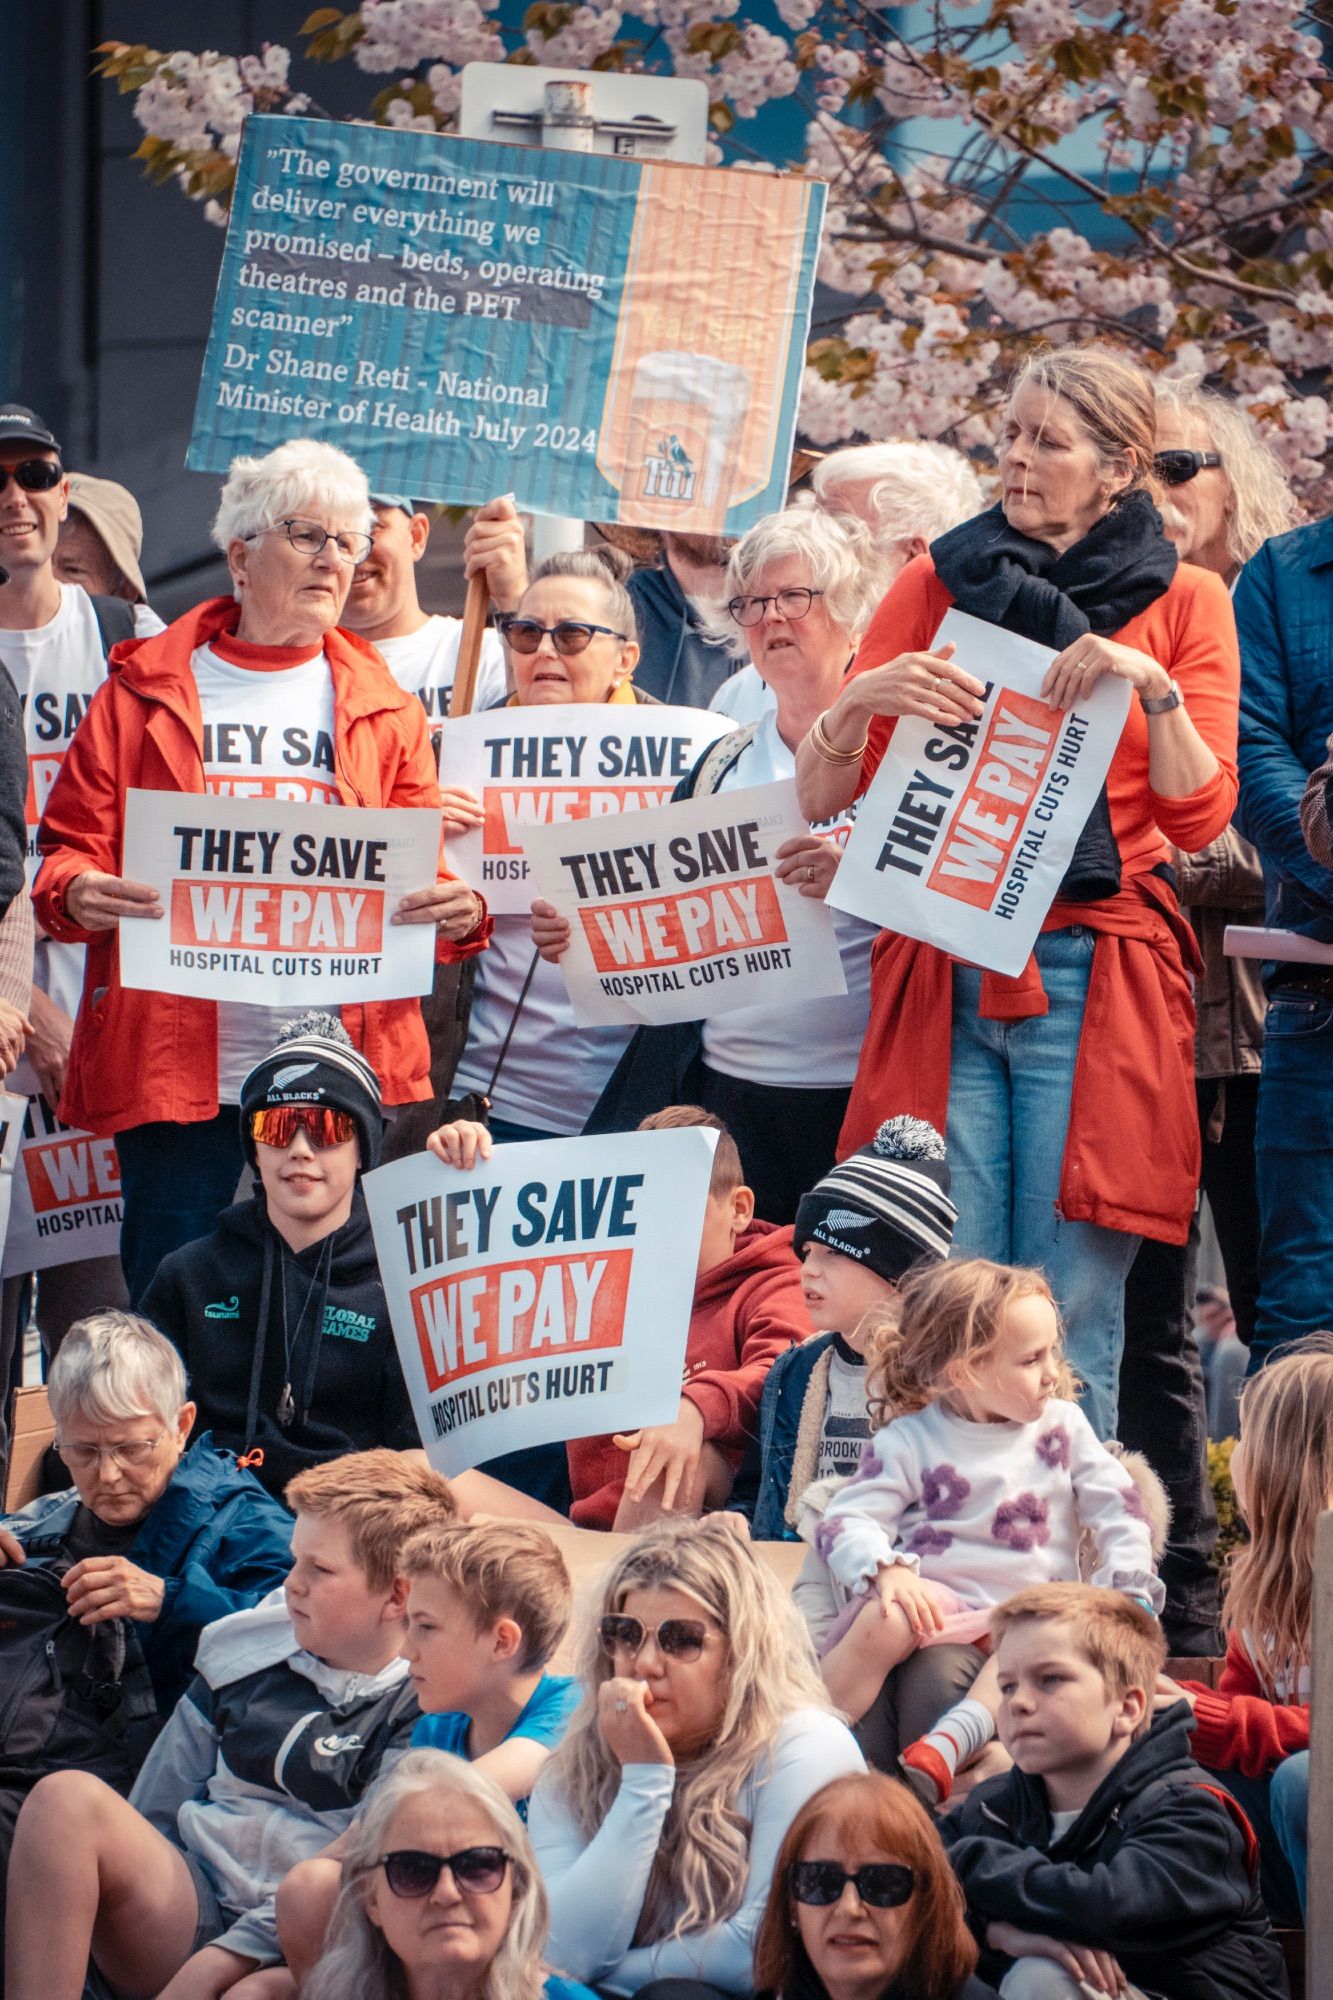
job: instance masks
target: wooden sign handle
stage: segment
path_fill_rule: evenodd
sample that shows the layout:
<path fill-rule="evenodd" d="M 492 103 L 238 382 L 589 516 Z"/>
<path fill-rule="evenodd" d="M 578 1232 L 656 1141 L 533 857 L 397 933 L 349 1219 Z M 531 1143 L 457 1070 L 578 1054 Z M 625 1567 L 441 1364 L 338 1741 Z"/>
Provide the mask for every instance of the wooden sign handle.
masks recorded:
<path fill-rule="evenodd" d="M 459 651 L 449 710 L 451 718 L 472 712 L 475 695 L 479 657 L 490 599 L 485 572 L 478 570 L 468 581 Z"/>

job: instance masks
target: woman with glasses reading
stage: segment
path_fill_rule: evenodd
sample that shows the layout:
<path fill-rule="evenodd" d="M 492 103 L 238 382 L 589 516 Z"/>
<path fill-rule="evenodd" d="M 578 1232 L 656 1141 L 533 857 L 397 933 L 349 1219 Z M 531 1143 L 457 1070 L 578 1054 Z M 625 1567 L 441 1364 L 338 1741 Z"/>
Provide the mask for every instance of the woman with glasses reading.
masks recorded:
<path fill-rule="evenodd" d="M 722 1516 L 647 1530 L 610 1567 L 583 1661 L 584 1701 L 531 1797 L 528 1826 L 552 1904 L 551 1958 L 565 1973 L 616 1994 L 635 1994 L 659 1980 L 684 1981 L 729 1993 L 750 1993 L 754 1940 L 783 1837 L 802 1804 L 828 1779 L 865 1769 L 850 1730 L 833 1714 L 791 1600 Z"/>
<path fill-rule="evenodd" d="M 162 1256 L 205 1232 L 232 1197 L 243 1165 L 236 1109 L 241 1082 L 293 1011 L 271 1008 L 237 976 L 214 1001 L 124 989 L 119 976 L 118 930 L 121 922 L 161 920 L 163 912 L 153 889 L 119 874 L 126 791 L 131 788 L 361 807 L 441 807 L 425 715 L 415 697 L 400 690 L 371 646 L 337 626 L 356 565 L 370 548 L 371 511 L 366 476 L 333 445 L 295 439 L 260 459 L 237 458 L 223 486 L 213 532 L 230 568 L 233 595 L 197 606 L 155 637 L 121 643 L 114 672 L 93 698 L 49 797 L 39 836 L 42 863 L 36 892 L 41 921 L 52 936 L 90 947 L 61 1110 L 69 1124 L 115 1138 L 124 1202 L 121 1249 L 131 1299 L 140 1300 Z M 418 999 L 348 1006 L 345 1026 L 373 1063 L 390 1107 L 430 1097 L 428 1044 Z M 483 900 L 440 867 L 436 880 L 401 900 L 394 921 L 434 925 L 441 957 L 467 956 L 486 943 Z"/>
<path fill-rule="evenodd" d="M 543 1961 L 548 1925 L 548 1899 L 526 1830 L 512 1804 L 493 1781 L 459 1759 L 434 1750 L 411 1751 L 372 1789 L 346 1839 L 342 1887 L 324 1954 L 301 1988 L 306 2000 L 593 2000 L 585 1988 L 551 1974 Z"/>
<path fill-rule="evenodd" d="M 877 928 L 859 919 L 835 912 L 834 928 L 847 988 L 846 997 L 726 1011 L 688 1027 L 644 1028 L 637 1033 L 592 1116 L 590 1131 L 630 1129 L 669 1103 L 694 1102 L 721 1117 L 735 1138 L 761 1219 L 789 1225 L 804 1191 L 832 1166 L 869 1014 L 871 953 Z M 874 605 L 875 556 L 867 530 L 854 518 L 794 507 L 763 519 L 736 544 L 728 561 L 726 611 L 734 652 L 748 656 L 775 697 L 776 707 L 710 747 L 678 788 L 677 798 L 741 790 L 793 777 L 796 750 L 817 716 L 837 698 Z M 823 899 L 833 881 L 855 808 L 834 815 L 779 849 L 778 874 L 809 898 Z M 569 922 L 541 903 L 533 927 L 544 953 L 557 959 L 569 942 Z"/>
<path fill-rule="evenodd" d="M 979 1951 L 967 1925 L 963 1896 L 934 1824 L 924 1808 L 906 1788 L 879 1772 L 835 1780 L 813 1796 L 794 1818 L 780 1850 L 756 1947 L 755 1985 L 764 2000 L 995 2000 L 994 1989 L 974 1975 Z"/>

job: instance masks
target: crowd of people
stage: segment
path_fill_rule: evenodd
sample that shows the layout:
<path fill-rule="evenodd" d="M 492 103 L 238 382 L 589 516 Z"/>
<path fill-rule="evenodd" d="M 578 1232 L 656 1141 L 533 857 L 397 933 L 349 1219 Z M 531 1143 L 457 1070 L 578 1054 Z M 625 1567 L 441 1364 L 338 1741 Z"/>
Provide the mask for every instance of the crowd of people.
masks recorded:
<path fill-rule="evenodd" d="M 1046 700 L 1070 710 L 1108 675 L 1128 684 L 1128 720 L 1024 971 L 1004 976 L 839 910 L 833 920 L 846 994 L 637 1029 L 580 1025 L 560 970 L 571 928 L 551 903 L 497 916 L 448 859 L 483 805 L 439 776 L 462 631 L 417 595 L 431 518 L 326 441 L 299 438 L 230 467 L 213 526 L 232 589 L 164 625 L 146 603 L 139 508 L 114 481 L 67 471 L 52 428 L 22 403 L 0 405 L 0 1066 L 41 1117 L 115 1146 L 121 1253 L 6 1272 L 0 1311 L 0 1429 L 27 1327 L 40 1333 L 57 1461 L 46 1491 L 0 1521 L 0 1887 L 7 2000 L 342 2000 L 706 2000 L 761 1993 L 789 2000 L 1241 2000 L 1288 1991 L 1277 1926 L 1304 1919 L 1315 1525 L 1333 1493 L 1333 1127 L 1322 1060 L 1333 1032 L 1333 701 L 1325 664 L 1333 522 L 1307 526 L 1254 427 L 1222 397 L 1090 345 L 1034 354 L 1012 383 L 991 499 L 962 453 L 917 440 L 835 450 L 743 537 L 599 535 L 531 567 L 512 501 L 480 508 L 463 546 L 494 607 L 476 678 L 478 708 L 675 704 L 726 719 L 676 790 L 686 800 L 793 779 L 809 829 L 779 850 L 779 878 L 821 902 L 901 716 L 964 733 L 982 716 L 985 685 L 937 634 L 952 607 L 1047 649 Z M 376 1256 L 362 1176 L 424 1147 L 462 1176 L 511 1143 L 693 1126 L 715 1136 L 676 1416 L 639 1430 L 515 1450 L 447 1480 L 421 1450 Z M 159 892 L 123 871 L 126 798 L 133 789 L 439 813 L 440 865 L 393 913 L 435 933 L 433 990 L 314 1013 L 264 1004 L 233 981 L 208 1000 L 123 983 L 124 927 L 162 920 Z M 1238 1423 L 1230 1471 L 1248 1537 L 1221 1577 L 1206 1451 Z M 1226 1274 L 1195 1339 L 1202 1190 Z M 1226 927 L 1285 931 L 1263 968 L 1223 950 Z M 576 1592 L 570 1526 L 604 1540 Z"/>

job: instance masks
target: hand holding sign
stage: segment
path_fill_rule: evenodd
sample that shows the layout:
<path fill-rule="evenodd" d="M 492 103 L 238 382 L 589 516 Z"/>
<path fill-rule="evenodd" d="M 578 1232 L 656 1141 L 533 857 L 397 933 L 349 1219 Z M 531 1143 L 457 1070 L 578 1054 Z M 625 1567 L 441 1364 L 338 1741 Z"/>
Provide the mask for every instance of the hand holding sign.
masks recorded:
<path fill-rule="evenodd" d="M 394 925 L 431 923 L 449 939 L 456 941 L 470 934 L 481 920 L 483 909 L 481 899 L 461 880 L 437 881 L 429 888 L 411 892 L 400 900 L 390 919 Z"/>
<path fill-rule="evenodd" d="M 954 661 L 955 645 L 944 642 L 937 650 L 906 653 L 883 665 L 856 675 L 845 687 L 837 705 L 840 709 L 853 708 L 864 717 L 916 715 L 943 727 L 972 722 L 981 718 L 985 686 Z"/>
<path fill-rule="evenodd" d="M 510 493 L 489 501 L 479 508 L 464 538 L 464 576 L 470 579 L 476 572 L 484 575 L 491 602 L 500 613 L 516 610 L 527 584 L 528 576 L 524 527 Z"/>
<path fill-rule="evenodd" d="M 781 844 L 775 851 L 777 865 L 774 872 L 778 879 L 791 885 L 803 896 L 822 901 L 831 885 L 841 857 L 840 850 L 830 841 L 812 833 L 804 836 L 797 836 Z"/>
<path fill-rule="evenodd" d="M 74 878 L 65 893 L 65 906 L 72 920 L 82 928 L 89 930 L 112 929 L 124 918 L 160 919 L 165 914 L 159 893 L 155 886 L 89 869 Z"/>
<path fill-rule="evenodd" d="M 1131 687 L 1153 700 L 1169 693 L 1172 678 L 1158 662 L 1137 649 L 1091 632 L 1084 634 L 1056 657 L 1042 686 L 1042 697 L 1054 706 L 1068 710 L 1087 697 L 1103 674 L 1114 674 L 1128 681 Z"/>

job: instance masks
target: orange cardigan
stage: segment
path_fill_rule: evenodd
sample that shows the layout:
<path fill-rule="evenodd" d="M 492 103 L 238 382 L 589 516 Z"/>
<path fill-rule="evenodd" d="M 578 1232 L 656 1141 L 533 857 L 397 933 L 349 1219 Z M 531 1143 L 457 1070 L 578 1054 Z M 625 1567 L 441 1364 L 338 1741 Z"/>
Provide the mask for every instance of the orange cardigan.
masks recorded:
<path fill-rule="evenodd" d="M 1194 1090 L 1192 973 L 1198 970 L 1197 950 L 1167 882 L 1152 873 L 1174 844 L 1192 852 L 1219 835 L 1235 807 L 1239 656 L 1230 600 L 1220 578 L 1182 564 L 1165 594 L 1113 636 L 1158 660 L 1178 681 L 1196 727 L 1219 761 L 1210 783 L 1183 799 L 1162 798 L 1148 784 L 1148 721 L 1134 702 L 1106 779 L 1111 821 L 1123 861 L 1121 893 L 1098 903 L 1055 902 L 1042 929 L 1084 926 L 1098 933 L 1065 1139 L 1059 1207 L 1063 1217 L 1182 1244 L 1187 1236 L 1198 1186 L 1199 1148 Z M 934 947 L 884 931 L 874 951 L 871 1016 L 839 1146 L 840 1157 L 867 1142 L 882 1119 L 902 1112 L 927 1117 L 943 1131 L 947 1119 L 951 1028 L 951 959 Z M 856 657 L 854 672 L 930 646 L 952 600 L 926 556 L 907 565 L 877 612 Z M 1046 1010 L 1038 975 L 1033 964 L 1017 981 L 987 978 L 986 1013 L 1009 1019 Z M 872 724 L 857 795 L 868 787 L 892 737 L 893 717 Z"/>

